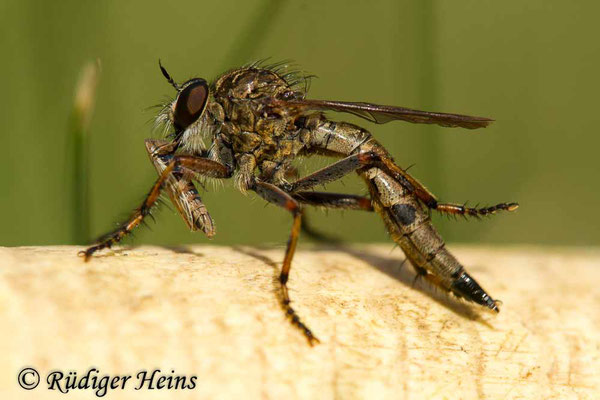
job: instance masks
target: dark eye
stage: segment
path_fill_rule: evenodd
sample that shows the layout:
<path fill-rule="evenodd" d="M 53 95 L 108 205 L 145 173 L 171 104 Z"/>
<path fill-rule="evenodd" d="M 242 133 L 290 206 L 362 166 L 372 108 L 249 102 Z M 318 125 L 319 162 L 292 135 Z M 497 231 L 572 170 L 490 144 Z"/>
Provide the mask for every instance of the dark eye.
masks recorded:
<path fill-rule="evenodd" d="M 208 98 L 209 89 L 206 81 L 202 79 L 194 79 L 187 84 L 181 91 L 177 99 L 174 111 L 174 124 L 177 129 L 185 129 L 200 117 L 206 105 Z"/>

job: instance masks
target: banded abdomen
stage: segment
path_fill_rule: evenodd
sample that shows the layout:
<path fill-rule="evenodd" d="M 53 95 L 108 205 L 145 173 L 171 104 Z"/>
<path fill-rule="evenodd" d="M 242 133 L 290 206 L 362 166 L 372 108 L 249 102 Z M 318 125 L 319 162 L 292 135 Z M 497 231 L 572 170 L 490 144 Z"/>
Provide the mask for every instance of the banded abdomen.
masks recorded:
<path fill-rule="evenodd" d="M 410 184 L 393 177 L 392 172 L 386 169 L 384 164 L 396 166 L 388 152 L 364 129 L 349 123 L 329 121 L 321 117 L 315 117 L 308 127 L 312 133 L 312 145 L 319 147 L 326 151 L 345 156 L 359 153 L 374 152 L 384 161 L 364 168 L 357 172 L 364 179 L 369 189 L 373 207 L 383 219 L 392 238 L 400 247 L 419 274 L 427 274 L 428 280 L 440 287 L 453 293 L 457 296 L 484 306 L 498 312 L 498 305 L 465 270 L 455 257 L 447 250 L 444 241 L 431 223 L 429 210 L 416 196 Z"/>
<path fill-rule="evenodd" d="M 428 280 L 460 297 L 487 307 L 495 311 L 499 311 L 497 304 L 465 270 L 455 257 L 448 251 L 443 240 L 430 221 L 430 214 L 418 200 L 401 185 L 389 175 L 376 167 L 361 173 L 369 188 L 373 205 L 376 211 L 381 215 L 392 238 L 401 248 L 410 262 L 419 274 L 427 274 Z"/>

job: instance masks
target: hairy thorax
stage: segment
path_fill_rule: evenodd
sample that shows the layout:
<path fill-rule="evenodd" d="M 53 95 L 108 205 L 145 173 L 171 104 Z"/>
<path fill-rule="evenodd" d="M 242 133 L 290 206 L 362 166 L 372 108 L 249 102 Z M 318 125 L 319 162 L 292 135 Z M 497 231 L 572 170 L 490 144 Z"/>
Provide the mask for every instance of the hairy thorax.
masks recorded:
<path fill-rule="evenodd" d="M 304 95 L 294 90 L 287 81 L 275 72 L 266 69 L 244 68 L 225 74 L 215 82 L 213 91 L 215 101 L 223 107 L 224 117 L 221 132 L 229 142 L 237 160 L 252 158 L 263 173 L 272 170 L 286 169 L 293 158 L 305 148 L 309 138 L 309 133 L 298 120 L 298 116 L 290 114 L 288 110 L 275 106 L 271 100 L 298 97 Z"/>

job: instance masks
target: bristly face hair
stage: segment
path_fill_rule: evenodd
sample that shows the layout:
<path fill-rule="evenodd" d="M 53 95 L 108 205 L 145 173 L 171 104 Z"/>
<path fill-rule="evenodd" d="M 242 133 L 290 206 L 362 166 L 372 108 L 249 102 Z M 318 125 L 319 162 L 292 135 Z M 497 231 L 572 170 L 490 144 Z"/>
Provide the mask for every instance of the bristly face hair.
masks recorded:
<path fill-rule="evenodd" d="M 323 112 L 349 113 L 376 124 L 398 121 L 473 129 L 487 127 L 492 119 L 465 115 L 423 111 L 401 107 L 366 103 L 308 99 L 307 94 L 311 76 L 291 67 L 289 62 L 270 63 L 263 60 L 223 73 L 210 83 L 201 78 L 194 78 L 178 84 L 159 62 L 161 73 L 178 94 L 163 105 L 155 122 L 167 131 L 166 140 L 147 139 L 144 145 L 159 176 L 144 201 L 124 223 L 81 254 L 88 260 L 95 252 L 119 242 L 143 222 L 165 191 L 191 231 L 201 231 L 209 237 L 215 236 L 215 225 L 196 188 L 198 181 L 233 179 L 236 187 L 243 193 L 249 191 L 288 212 L 292 218 L 292 226 L 279 279 L 281 301 L 285 314 L 313 345 L 319 341 L 291 306 L 287 283 L 300 231 L 322 237 L 302 224 L 306 207 L 375 212 L 382 218 L 392 238 L 405 254 L 419 276 L 441 289 L 499 313 L 500 302 L 489 295 L 448 250 L 443 240 L 431 223 L 430 209 L 449 215 L 476 217 L 517 209 L 518 203 L 503 203 L 483 208 L 440 202 L 427 188 L 394 162 L 393 158 L 368 130 L 348 122 L 330 120 Z M 368 196 L 313 191 L 352 173 L 359 174 L 368 190 Z M 294 163 L 315 155 L 336 157 L 340 160 L 300 178 Z"/>

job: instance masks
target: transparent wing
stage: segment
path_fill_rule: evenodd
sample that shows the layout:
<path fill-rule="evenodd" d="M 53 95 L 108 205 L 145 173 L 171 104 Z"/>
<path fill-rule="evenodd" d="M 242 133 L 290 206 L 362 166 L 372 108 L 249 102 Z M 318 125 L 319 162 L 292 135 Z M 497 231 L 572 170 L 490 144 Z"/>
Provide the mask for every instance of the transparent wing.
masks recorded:
<path fill-rule="evenodd" d="M 435 124 L 446 127 L 460 127 L 470 129 L 475 129 L 488 126 L 493 120 L 488 118 L 456 114 L 422 111 L 401 107 L 382 105 L 360 102 L 348 102 L 321 100 L 301 99 L 292 99 L 290 100 L 274 100 L 279 107 L 286 107 L 298 109 L 298 111 L 318 110 L 325 111 L 329 110 L 333 111 L 350 113 L 375 123 L 380 124 L 395 120 L 400 120 L 413 123 L 430 124 Z"/>

